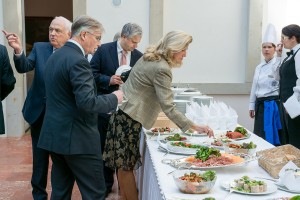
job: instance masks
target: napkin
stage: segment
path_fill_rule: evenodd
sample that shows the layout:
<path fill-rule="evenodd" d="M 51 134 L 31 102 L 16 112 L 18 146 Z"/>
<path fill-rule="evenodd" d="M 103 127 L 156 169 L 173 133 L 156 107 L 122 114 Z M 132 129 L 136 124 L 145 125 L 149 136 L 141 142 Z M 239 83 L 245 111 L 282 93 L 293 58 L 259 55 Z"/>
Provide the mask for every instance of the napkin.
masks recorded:
<path fill-rule="evenodd" d="M 294 94 L 284 103 L 283 104 L 288 113 L 292 119 L 300 115 L 300 102 L 299 102 L 297 97 L 296 94 Z"/>
<path fill-rule="evenodd" d="M 292 161 L 289 161 L 281 170 L 279 173 L 279 184 L 283 185 L 290 190 L 299 190 L 300 186 L 300 176 L 295 176 L 295 171 L 296 169 L 300 170 L 299 169 Z M 290 170 L 285 170 L 287 169 L 292 169 Z"/>

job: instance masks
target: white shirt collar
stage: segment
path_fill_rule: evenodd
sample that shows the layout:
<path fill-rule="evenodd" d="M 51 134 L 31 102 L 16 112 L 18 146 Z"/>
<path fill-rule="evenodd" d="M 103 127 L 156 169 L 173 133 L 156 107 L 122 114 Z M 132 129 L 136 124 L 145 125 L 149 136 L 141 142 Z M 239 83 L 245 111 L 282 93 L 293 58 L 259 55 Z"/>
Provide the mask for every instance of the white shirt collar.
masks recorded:
<path fill-rule="evenodd" d="M 300 44 L 297 44 L 297 45 L 292 48 L 292 49 L 294 52 L 294 53 L 300 48 Z"/>
<path fill-rule="evenodd" d="M 117 44 L 117 49 L 118 53 L 122 52 L 123 50 L 123 49 L 120 44 L 120 41 L 118 39 Z"/>
<path fill-rule="evenodd" d="M 68 42 L 71 42 L 78 46 L 81 50 L 84 56 L 85 56 L 85 52 L 81 45 L 76 41 L 72 39 L 69 39 Z"/>

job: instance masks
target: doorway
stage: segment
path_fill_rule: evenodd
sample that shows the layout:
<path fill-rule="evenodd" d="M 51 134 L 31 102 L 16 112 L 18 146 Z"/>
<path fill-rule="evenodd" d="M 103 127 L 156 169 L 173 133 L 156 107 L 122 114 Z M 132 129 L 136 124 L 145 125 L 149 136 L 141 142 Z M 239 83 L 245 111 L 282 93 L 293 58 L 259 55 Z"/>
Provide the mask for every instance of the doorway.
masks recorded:
<path fill-rule="evenodd" d="M 32 49 L 35 42 L 49 42 L 48 33 L 48 29 L 50 24 L 52 20 L 55 16 L 61 16 L 65 17 L 71 21 L 72 21 L 73 17 L 73 0 L 50 0 L 52 1 L 46 0 L 24 0 L 25 27 L 26 54 L 28 56 Z M 34 75 L 34 71 L 26 73 L 26 82 L 27 92 L 30 88 Z"/>

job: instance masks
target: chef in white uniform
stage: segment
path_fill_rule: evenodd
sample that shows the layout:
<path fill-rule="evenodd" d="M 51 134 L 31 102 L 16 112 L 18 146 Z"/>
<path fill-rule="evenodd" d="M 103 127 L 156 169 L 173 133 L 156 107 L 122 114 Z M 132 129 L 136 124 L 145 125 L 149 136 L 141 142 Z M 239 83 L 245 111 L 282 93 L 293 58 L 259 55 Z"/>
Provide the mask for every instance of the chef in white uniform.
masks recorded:
<path fill-rule="evenodd" d="M 254 75 L 250 97 L 249 110 L 249 114 L 251 118 L 254 118 L 254 133 L 259 136 L 263 138 L 268 140 L 265 130 L 267 124 L 265 122 L 266 118 L 265 113 L 266 109 L 268 109 L 268 115 L 270 115 L 269 110 L 265 105 L 271 101 L 277 105 L 279 105 L 279 82 L 275 78 L 275 72 L 280 65 L 281 59 L 281 55 L 277 55 L 278 57 L 275 56 L 277 39 L 276 38 L 276 33 L 274 25 L 270 24 L 268 26 L 262 42 L 262 54 L 264 58 L 260 64 L 256 67 Z M 269 142 L 275 145 L 279 145 L 278 140 L 278 132 L 276 129 L 275 132 L 277 131 L 277 136 L 270 135 L 271 138 Z M 275 113 L 272 111 L 271 115 L 275 114 L 279 118 L 278 106 L 277 109 L 275 107 Z M 279 126 L 278 129 L 282 129 Z"/>

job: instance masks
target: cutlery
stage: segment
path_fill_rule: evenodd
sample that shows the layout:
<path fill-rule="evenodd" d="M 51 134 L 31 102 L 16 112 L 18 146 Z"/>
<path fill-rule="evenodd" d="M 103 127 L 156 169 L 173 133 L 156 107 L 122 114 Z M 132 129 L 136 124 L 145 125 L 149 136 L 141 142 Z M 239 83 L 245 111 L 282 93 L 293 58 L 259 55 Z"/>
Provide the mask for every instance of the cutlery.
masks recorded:
<path fill-rule="evenodd" d="M 228 183 L 228 186 L 224 188 L 229 191 L 227 195 L 226 193 L 226 195 L 223 200 L 224 200 L 228 199 L 232 192 L 234 192 L 234 186 L 233 188 L 232 183 Z"/>
<path fill-rule="evenodd" d="M 233 192 L 233 188 L 231 186 L 228 193 L 225 197 L 224 200 L 228 199 L 232 192 Z"/>
<path fill-rule="evenodd" d="M 269 178 L 263 177 L 253 177 L 255 178 L 269 180 L 274 182 L 278 182 L 278 179 Z"/>

